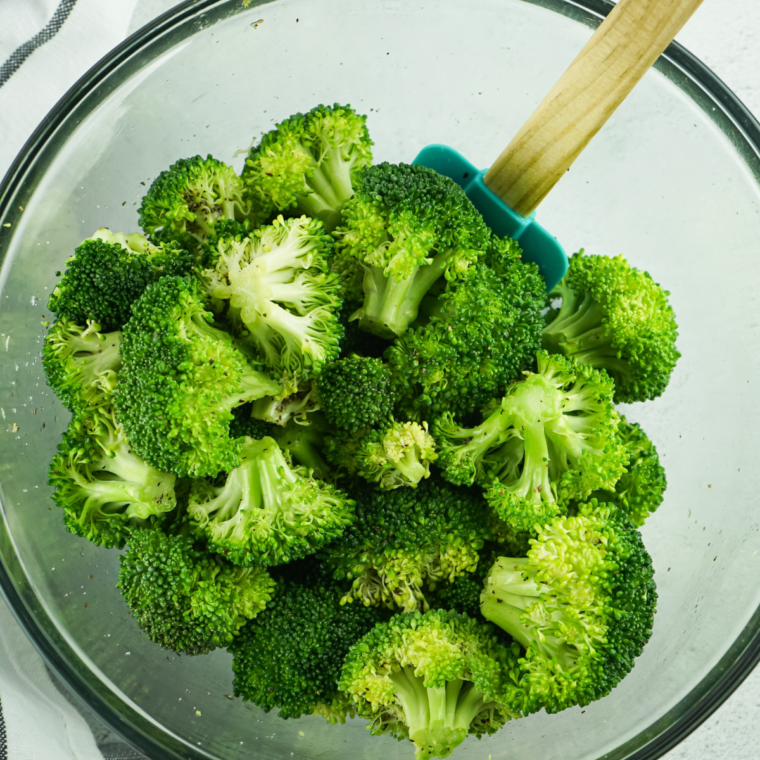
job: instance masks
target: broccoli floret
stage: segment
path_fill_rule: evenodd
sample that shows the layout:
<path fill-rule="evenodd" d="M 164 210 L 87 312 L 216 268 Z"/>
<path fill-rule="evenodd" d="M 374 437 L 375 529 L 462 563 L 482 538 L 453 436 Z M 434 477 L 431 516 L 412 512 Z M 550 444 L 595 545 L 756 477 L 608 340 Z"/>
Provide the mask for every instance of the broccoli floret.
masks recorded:
<path fill-rule="evenodd" d="M 637 423 L 629 423 L 621 416 L 618 432 L 627 454 L 628 462 L 625 471 L 616 484 L 614 492 L 598 491 L 592 495 L 600 501 L 612 503 L 631 520 L 636 527 L 641 527 L 649 515 L 653 513 L 662 503 L 667 485 L 665 472 L 660 463 L 657 449 Z"/>
<path fill-rule="evenodd" d="M 352 478 L 358 474 L 358 463 L 356 457 L 363 438 L 370 432 L 371 428 L 364 428 L 352 434 L 340 431 L 336 434 L 330 435 L 325 435 L 323 447 L 324 456 L 331 465 L 331 476 L 336 479 L 347 478 Z"/>
<path fill-rule="evenodd" d="M 440 583 L 450 582 L 456 577 L 474 569 L 478 561 L 478 552 L 489 535 L 486 503 L 479 494 L 471 490 L 452 487 L 436 478 L 424 481 L 415 489 L 403 488 L 381 493 L 367 484 L 356 484 L 350 494 L 356 501 L 356 520 L 345 531 L 342 537 L 325 548 L 322 558 L 334 569 L 334 578 L 352 580 L 352 588 L 343 596 L 346 603 L 355 600 L 367 605 L 397 607 L 407 610 L 429 609 L 426 593 Z"/>
<path fill-rule="evenodd" d="M 342 331 L 337 314 L 341 302 L 339 282 L 336 275 L 329 273 L 328 259 L 332 243 L 319 221 L 305 217 L 285 220 L 280 216 L 270 225 L 257 230 L 249 237 L 238 235 L 216 238 L 216 263 L 213 269 L 204 270 L 201 277 L 212 300 L 229 302 L 227 317 L 241 336 L 261 353 L 268 365 L 285 377 L 299 381 L 320 370 L 323 365 L 337 357 Z"/>
<path fill-rule="evenodd" d="M 207 538 L 210 547 L 236 564 L 244 566 L 269 566 L 293 561 L 315 552 L 324 544 L 340 535 L 354 517 L 354 503 L 341 491 L 326 483 L 313 479 L 305 468 L 292 465 L 289 457 L 271 437 L 258 440 L 246 439 L 241 450 L 241 464 L 231 472 L 220 487 L 200 479 L 193 484 L 188 511 L 199 532 Z"/>
<path fill-rule="evenodd" d="M 251 364 L 235 346 L 229 334 L 212 326 L 210 312 L 206 311 L 201 284 L 191 278 L 165 277 L 149 287 L 133 307 L 133 316 L 124 329 L 122 348 L 123 364 L 114 395 L 117 410 L 136 452 L 154 466 L 180 475 L 209 476 L 233 469 L 239 463 L 241 442 L 228 436 L 232 409 L 248 401 L 277 393 L 280 386 L 258 367 Z"/>
<path fill-rule="evenodd" d="M 243 182 L 232 168 L 208 155 L 205 159 L 197 155 L 191 158 L 179 160 L 168 169 L 160 173 L 151 185 L 138 210 L 140 227 L 153 237 L 160 232 L 161 239 L 174 239 L 184 246 L 195 250 L 213 234 L 217 223 L 229 220 L 241 222 L 248 218 L 257 224 L 265 220 L 256 214 L 250 201 L 244 198 Z"/>
<path fill-rule="evenodd" d="M 85 327 L 64 318 L 54 324 L 46 336 L 43 351 L 43 365 L 48 384 L 66 407 L 72 411 L 100 406 L 111 402 L 122 360 L 119 351 L 122 338 L 121 332 L 101 333 L 99 323 L 88 321 Z"/>
<path fill-rule="evenodd" d="M 282 122 L 262 137 L 258 145 L 250 149 L 242 175 L 247 195 L 261 215 L 270 215 L 276 208 L 279 212 L 291 209 L 298 215 L 304 214 L 322 221 L 329 232 L 338 224 L 343 206 L 353 194 L 353 183 L 357 171 L 372 162 L 371 142 L 366 126 L 366 117 L 355 113 L 351 107 L 336 104 L 332 106 L 319 105 L 305 114 L 297 113 Z"/>
<path fill-rule="evenodd" d="M 120 557 L 119 587 L 131 612 L 151 640 L 170 650 L 189 655 L 205 654 L 218 647 L 228 646 L 243 625 L 262 611 L 271 597 L 275 584 L 264 568 L 238 568 L 207 552 L 188 537 L 166 535 L 162 530 L 137 529 L 132 534 L 125 554 Z"/>
<path fill-rule="evenodd" d="M 337 258 L 354 257 L 365 265 L 363 306 L 352 318 L 359 319 L 363 330 L 388 338 L 401 335 L 416 318 L 421 301 L 436 281 L 443 276 L 450 280 L 460 277 L 480 255 L 491 234 L 480 215 L 461 189 L 454 181 L 423 166 L 384 163 L 363 170 L 358 181 L 355 196 L 344 206 L 341 226 L 335 230 Z M 354 271 L 346 264 L 337 262 L 333 265 L 345 274 Z"/>
<path fill-rule="evenodd" d="M 277 442 L 283 450 L 287 451 L 295 462 L 308 470 L 315 479 L 331 482 L 335 479 L 332 469 L 325 460 L 322 453 L 324 448 L 324 435 L 327 428 L 326 422 L 319 412 L 310 414 L 306 424 L 300 424 L 296 421 L 291 420 L 284 428 L 278 427 L 270 434 Z"/>
<path fill-rule="evenodd" d="M 574 705 L 585 705 L 608 694 L 631 669 L 650 637 L 657 598 L 651 559 L 633 525 L 613 507 L 592 502 L 581 506 L 576 517 L 558 517 L 540 528 L 526 557 L 500 558 L 492 568 L 483 593 L 481 611 L 484 617 L 504 629 L 526 649 L 520 661 L 511 706 L 525 715 L 544 708 L 550 714 Z"/>
<path fill-rule="evenodd" d="M 352 700 L 337 687 L 342 664 L 350 647 L 385 616 L 378 610 L 357 605 L 340 605 L 341 591 L 332 583 L 314 583 L 304 579 L 300 582 L 279 581 L 274 596 L 266 611 L 244 629 L 232 647 L 235 694 L 269 712 L 273 708 L 279 708 L 280 718 L 296 718 L 302 715 L 319 714 L 331 722 L 344 722 L 347 716 L 353 717 Z"/>
<path fill-rule="evenodd" d="M 445 758 L 470 734 L 479 736 L 493 733 L 518 714 L 507 706 L 507 695 L 511 690 L 510 673 L 516 666 L 516 657 L 512 649 L 498 642 L 491 626 L 453 612 L 436 610 L 425 613 L 402 613 L 375 627 L 351 648 L 343 668 L 339 686 L 354 698 L 358 714 L 373 721 L 371 728 L 374 734 L 390 733 L 400 739 L 409 738 L 415 743 L 417 760 L 436 757 Z"/>
<path fill-rule="evenodd" d="M 176 504 L 174 474 L 159 471 L 135 455 L 121 425 L 115 418 L 112 406 L 103 406 L 96 409 L 80 410 L 70 422 L 50 466 L 48 484 L 54 488 L 53 500 L 64 512 L 64 521 L 68 531 L 106 548 L 122 548 L 133 529 L 148 525 L 154 518 L 172 510 Z"/>
<path fill-rule="evenodd" d="M 288 425 L 291 421 L 301 425 L 309 425 L 309 416 L 321 408 L 321 403 L 312 379 L 300 384 L 294 392 L 284 397 L 266 397 L 256 400 L 253 404 L 251 413 L 253 417 L 280 427 Z"/>
<path fill-rule="evenodd" d="M 190 254 L 171 242 L 155 246 L 138 233 L 126 235 L 101 229 L 76 248 L 74 256 L 68 260 L 64 275 L 49 298 L 48 307 L 61 319 L 65 318 L 81 325 L 93 319 L 107 332 L 120 330 L 131 317 L 131 306 L 142 294 L 148 285 L 167 275 L 188 275 L 194 266 Z"/>
<path fill-rule="evenodd" d="M 660 396 L 666 388 L 680 353 L 676 348 L 677 328 L 674 313 L 668 301 L 669 292 L 653 281 L 648 273 L 630 266 L 622 256 L 613 257 L 584 255 L 582 251 L 571 257 L 568 273 L 549 296 L 563 299 L 559 312 L 543 331 L 543 347 L 550 352 L 563 354 L 608 372 L 615 382 L 615 402 L 642 401 Z"/>
<path fill-rule="evenodd" d="M 493 237 L 488 246 L 484 263 L 470 267 L 466 276 L 447 284 L 444 292 L 437 300 L 425 325 L 408 330 L 387 352 L 387 357 L 402 390 L 400 407 L 406 415 L 413 418 L 448 411 L 458 415 L 465 415 L 480 407 L 492 397 L 503 393 L 506 385 L 531 366 L 536 352 L 540 347 L 543 320 L 541 312 L 545 302 L 545 285 L 535 265 L 521 263 L 519 247 L 512 240 Z"/>
<path fill-rule="evenodd" d="M 427 423 L 401 422 L 392 421 L 390 425 L 372 430 L 361 439 L 361 445 L 356 454 L 358 474 L 367 480 L 376 483 L 381 490 L 390 490 L 405 486 L 415 488 L 421 480 L 430 476 L 430 463 L 436 460 L 435 442 L 429 433 Z"/>
<path fill-rule="evenodd" d="M 519 530 L 531 530 L 535 524 L 566 512 L 568 499 L 585 497 L 598 488 L 612 489 L 624 470 L 626 451 L 617 434 L 618 416 L 612 403 L 612 381 L 605 373 L 583 364 L 541 351 L 537 356 L 537 373 L 526 373 L 525 379 L 510 386 L 498 409 L 478 427 L 470 429 L 458 427 L 451 414 L 444 414 L 434 425 L 433 434 L 440 448 L 438 462 L 446 478 L 454 483 L 469 485 L 476 481 L 488 487 L 486 497 L 498 515 Z"/>
<path fill-rule="evenodd" d="M 317 387 L 322 409 L 330 425 L 349 433 L 353 433 L 387 419 L 391 415 L 398 391 L 389 367 L 379 359 L 354 355 L 326 365 L 317 380 Z"/>

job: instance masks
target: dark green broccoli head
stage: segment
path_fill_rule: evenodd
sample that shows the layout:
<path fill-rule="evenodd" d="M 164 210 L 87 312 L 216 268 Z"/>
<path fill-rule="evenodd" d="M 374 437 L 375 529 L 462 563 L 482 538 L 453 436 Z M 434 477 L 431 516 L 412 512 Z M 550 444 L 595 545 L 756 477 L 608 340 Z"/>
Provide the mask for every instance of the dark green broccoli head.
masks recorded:
<path fill-rule="evenodd" d="M 402 613 L 376 626 L 351 648 L 343 668 L 339 686 L 354 698 L 358 715 L 372 720 L 371 729 L 374 734 L 390 733 L 400 739 L 408 738 L 415 743 L 415 759 L 445 758 L 470 734 L 480 736 L 493 733 L 518 714 L 508 706 L 509 694 L 512 690 L 511 675 L 517 665 L 515 652 L 497 639 L 491 626 L 453 612 L 432 610 L 423 615 L 418 613 Z"/>
<path fill-rule="evenodd" d="M 491 235 L 482 218 L 460 187 L 452 180 L 423 166 L 385 163 L 366 169 L 361 173 L 354 197 L 344 207 L 341 226 L 335 231 L 338 260 L 350 256 L 362 262 L 366 270 L 363 280 L 364 304 L 357 314 L 362 329 L 387 338 L 401 335 L 416 318 L 421 300 L 442 275 L 449 279 L 460 277 L 480 256 Z M 344 263 L 337 266 L 352 297 L 356 296 L 357 272 Z"/>
<path fill-rule="evenodd" d="M 268 437 L 260 440 L 243 439 L 240 456 L 241 463 L 219 484 L 200 479 L 193 483 L 188 511 L 198 533 L 206 537 L 210 547 L 236 564 L 244 566 L 270 566 L 290 562 L 315 552 L 327 542 L 340 536 L 347 525 L 353 521 L 354 503 L 343 492 L 324 482 L 315 480 L 306 468 L 293 465 L 288 455 L 282 451 L 274 439 Z"/>
<path fill-rule="evenodd" d="M 121 332 L 102 333 L 98 324 L 92 321 L 83 326 L 64 318 L 53 325 L 46 336 L 43 348 L 43 366 L 48 383 L 62 403 L 71 411 L 101 406 L 111 402 L 122 360 L 119 352 L 122 336 Z"/>
<path fill-rule="evenodd" d="M 452 487 L 435 477 L 420 483 L 416 489 L 402 488 L 380 493 L 369 485 L 356 484 L 350 493 L 356 501 L 355 522 L 346 529 L 341 539 L 330 544 L 323 552 L 324 561 L 334 568 L 335 578 L 352 580 L 352 588 L 343 598 L 369 605 L 381 605 L 411 610 L 429 608 L 426 593 L 440 583 L 449 582 L 476 567 L 480 550 L 489 536 L 487 504 L 475 490 Z"/>
<path fill-rule="evenodd" d="M 449 411 L 458 415 L 464 415 L 480 407 L 491 398 L 502 393 L 508 384 L 532 366 L 536 352 L 540 347 L 543 320 L 541 312 L 545 302 L 545 287 L 536 265 L 521 263 L 519 249 L 512 240 L 493 238 L 488 246 L 486 260 L 494 264 L 495 269 L 481 263 L 472 267 L 464 278 L 449 282 L 427 324 L 407 330 L 386 353 L 402 393 L 399 405 L 406 415 L 417 418 Z"/>
<path fill-rule="evenodd" d="M 366 117 L 355 113 L 351 107 L 336 104 L 332 106 L 320 105 L 305 114 L 297 113 L 282 122 L 262 137 L 258 145 L 250 149 L 242 175 L 247 195 L 260 216 L 270 216 L 275 210 L 282 211 L 293 209 L 296 215 L 304 214 L 322 221 L 329 232 L 338 224 L 343 205 L 353 194 L 353 184 L 357 171 L 371 163 L 371 142 L 366 126 Z"/>
<path fill-rule="evenodd" d="M 271 601 L 266 610 L 244 629 L 232 647 L 235 694 L 267 711 L 278 707 L 280 718 L 296 718 L 302 715 L 321 714 L 332 722 L 344 722 L 347 716 L 353 716 L 352 701 L 339 691 L 337 684 L 343 662 L 351 646 L 385 617 L 381 611 L 359 605 L 344 605 L 340 604 L 341 592 L 332 582 L 315 583 L 280 580 Z"/>
<path fill-rule="evenodd" d="M 48 484 L 54 488 L 53 499 L 56 505 L 64 510 L 64 521 L 68 531 L 106 548 L 121 548 L 134 529 L 148 525 L 176 507 L 175 475 L 155 469 L 135 454 L 110 405 L 79 410 L 71 420 L 50 465 Z"/>
<path fill-rule="evenodd" d="M 585 498 L 597 488 L 612 488 L 623 473 L 626 460 L 625 449 L 617 434 L 618 416 L 612 403 L 612 381 L 605 373 L 576 361 L 541 351 L 537 356 L 537 372 L 510 386 L 499 407 L 477 428 L 465 429 L 455 423 L 451 414 L 445 414 L 434 423 L 433 434 L 440 448 L 438 463 L 447 479 L 458 484 L 471 484 L 476 481 L 487 487 L 486 497 L 498 516 L 518 530 L 533 530 L 534 526 L 567 511 L 568 500 Z"/>
<path fill-rule="evenodd" d="M 354 433 L 365 427 L 373 425 L 390 418 L 398 391 L 391 374 L 390 368 L 379 359 L 352 355 L 325 366 L 317 380 L 317 388 L 322 409 L 330 425 L 349 433 Z"/>
<path fill-rule="evenodd" d="M 131 306 L 142 294 L 148 285 L 167 275 L 186 275 L 192 273 L 193 261 L 191 255 L 172 242 L 155 246 L 140 234 L 122 235 L 102 229 L 78 246 L 73 257 L 68 260 L 65 273 L 51 295 L 47 306 L 61 319 L 65 318 L 81 325 L 93 319 L 106 331 L 120 330 L 131 317 Z"/>
<path fill-rule="evenodd" d="M 189 655 L 205 654 L 216 648 L 230 645 L 242 626 L 261 612 L 271 598 L 275 583 L 263 568 L 236 568 L 200 547 L 192 538 L 166 534 L 160 530 L 137 529 L 132 533 L 126 552 L 120 558 L 119 587 L 130 610 L 151 640 L 170 650 Z"/>
<path fill-rule="evenodd" d="M 606 371 L 615 380 L 615 401 L 620 402 L 642 401 L 660 396 L 666 388 L 680 353 L 676 348 L 677 328 L 674 313 L 668 301 L 669 292 L 653 281 L 650 275 L 629 265 L 623 257 L 590 256 L 581 251 L 570 258 L 569 272 L 550 295 L 562 298 L 562 306 L 543 332 L 543 347 L 551 352 L 560 353 Z"/>
<path fill-rule="evenodd" d="M 185 246 L 195 249 L 212 235 L 218 222 L 228 220 L 242 221 L 248 217 L 260 223 L 264 218 L 257 218 L 250 202 L 243 198 L 243 183 L 232 168 L 210 156 L 204 158 L 198 155 L 191 158 L 179 160 L 168 169 L 160 173 L 151 185 L 138 210 L 140 227 L 153 237 L 160 230 L 164 239 L 171 238 Z"/>
<path fill-rule="evenodd" d="M 614 507 L 592 501 L 580 506 L 577 517 L 558 517 L 539 528 L 526 557 L 500 557 L 489 573 L 481 600 L 483 616 L 505 630 L 526 649 L 515 674 L 516 689 L 510 694 L 510 706 L 524 715 L 543 709 L 551 713 L 605 697 L 630 670 L 651 635 L 657 598 L 651 559 L 631 522 Z"/>
<path fill-rule="evenodd" d="M 233 343 L 231 336 L 211 325 L 211 314 L 206 310 L 202 286 L 191 278 L 165 277 L 149 287 L 133 307 L 134 316 L 125 327 L 122 348 L 123 364 L 114 397 L 119 416 L 138 453 L 156 467 L 182 475 L 209 476 L 233 469 L 239 463 L 240 441 L 229 437 L 232 409 L 248 401 L 278 392 L 280 386 L 258 367 L 251 365 Z"/>

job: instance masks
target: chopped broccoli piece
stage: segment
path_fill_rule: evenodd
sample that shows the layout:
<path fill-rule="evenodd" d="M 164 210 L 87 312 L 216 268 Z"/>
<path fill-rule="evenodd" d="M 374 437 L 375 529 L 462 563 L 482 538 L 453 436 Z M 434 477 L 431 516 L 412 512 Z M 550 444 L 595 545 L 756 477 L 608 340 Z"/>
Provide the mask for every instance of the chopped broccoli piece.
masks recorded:
<path fill-rule="evenodd" d="M 497 559 L 489 575 L 482 596 L 481 611 L 484 617 L 505 630 L 526 649 L 520 661 L 511 706 L 525 715 L 544 708 L 551 714 L 575 705 L 583 706 L 608 694 L 633 667 L 634 661 L 650 638 L 657 598 L 651 559 L 633 525 L 613 507 L 592 502 L 581 506 L 576 517 L 558 517 L 540 528 L 526 557 Z"/>
<path fill-rule="evenodd" d="M 312 379 L 299 385 L 295 392 L 283 397 L 266 397 L 256 400 L 253 404 L 251 413 L 253 417 L 271 423 L 276 426 L 283 427 L 287 425 L 292 421 L 300 425 L 309 425 L 308 417 L 322 407 Z"/>
<path fill-rule="evenodd" d="M 540 347 L 543 320 L 541 314 L 545 301 L 545 285 L 535 265 L 521 263 L 519 246 L 511 240 L 493 237 L 488 246 L 484 263 L 470 267 L 466 276 L 447 284 L 444 292 L 438 299 L 426 324 L 409 330 L 396 341 L 386 354 L 402 392 L 399 407 L 410 418 L 420 419 L 430 414 L 448 411 L 458 415 L 465 415 L 480 407 L 494 396 L 503 394 L 506 385 L 532 366 L 535 353 Z"/>
<path fill-rule="evenodd" d="M 53 500 L 64 512 L 64 521 L 68 531 L 106 548 L 122 548 L 134 528 L 147 526 L 154 518 L 172 510 L 176 506 L 175 475 L 155 469 L 134 453 L 122 427 L 115 417 L 111 406 L 103 406 L 92 410 L 81 410 L 72 418 L 51 463 L 48 482 L 54 489 Z"/>
<path fill-rule="evenodd" d="M 526 373 L 525 379 L 510 386 L 498 409 L 478 427 L 469 430 L 459 427 L 449 412 L 435 422 L 433 434 L 440 447 L 439 463 L 446 478 L 457 484 L 471 484 L 476 481 L 488 487 L 486 497 L 498 515 L 519 530 L 532 530 L 536 524 L 566 512 L 568 499 L 585 497 L 598 488 L 612 489 L 622 474 L 627 460 L 625 449 L 617 434 L 618 418 L 612 403 L 612 381 L 606 374 L 581 363 L 541 351 L 537 356 L 537 373 Z"/>
<path fill-rule="evenodd" d="M 653 281 L 648 273 L 630 266 L 622 256 L 613 257 L 584 255 L 581 250 L 571 258 L 568 273 L 549 296 L 562 298 L 560 310 L 543 331 L 543 347 L 548 351 L 575 358 L 596 368 L 605 370 L 615 380 L 615 401 L 620 402 L 642 401 L 659 397 L 666 388 L 680 353 L 676 348 L 677 328 L 674 313 L 668 301 L 669 292 Z"/>
<path fill-rule="evenodd" d="M 124 362 L 114 395 L 117 410 L 137 453 L 153 465 L 180 475 L 209 476 L 233 469 L 239 463 L 241 442 L 229 437 L 231 410 L 245 402 L 278 392 L 279 385 L 257 366 L 251 365 L 235 346 L 230 335 L 212 326 L 210 312 L 206 311 L 201 284 L 190 278 L 164 277 L 149 287 L 133 307 L 134 315 L 124 328 L 122 352 Z"/>
<path fill-rule="evenodd" d="M 205 551 L 189 537 L 167 535 L 161 530 L 136 529 L 132 534 L 125 554 L 120 557 L 119 587 L 130 610 L 150 639 L 168 649 L 187 655 L 205 654 L 218 647 L 228 646 L 243 625 L 263 611 L 276 585 L 264 568 L 238 568 Z"/>
<path fill-rule="evenodd" d="M 171 242 L 155 246 L 138 233 L 126 235 L 101 229 L 78 246 L 73 257 L 68 260 L 64 275 L 49 298 L 48 307 L 61 319 L 65 318 L 81 325 L 91 320 L 98 322 L 106 332 L 120 330 L 131 317 L 131 306 L 142 294 L 148 285 L 167 275 L 188 275 L 192 272 L 193 260 L 189 253 Z"/>
<path fill-rule="evenodd" d="M 452 487 L 436 478 L 421 482 L 416 490 L 403 488 L 381 493 L 367 484 L 357 484 L 350 494 L 356 501 L 356 520 L 345 531 L 342 537 L 325 548 L 322 555 L 326 563 L 334 568 L 334 578 L 352 580 L 352 588 L 343 596 L 346 602 L 357 600 L 366 605 L 400 607 L 406 610 L 428 609 L 427 593 L 439 583 L 451 582 L 456 577 L 474 569 L 478 561 L 478 552 L 489 535 L 487 505 L 479 494 L 471 490 Z"/>
<path fill-rule="evenodd" d="M 361 445 L 356 454 L 358 474 L 370 482 L 375 482 L 381 490 L 390 490 L 405 486 L 415 488 L 421 480 L 430 476 L 430 463 L 436 460 L 435 442 L 427 430 L 427 423 L 401 422 L 392 421 L 390 425 L 378 430 L 372 430 L 361 439 Z"/>
<path fill-rule="evenodd" d="M 257 146 L 250 149 L 242 175 L 247 195 L 261 215 L 269 215 L 275 210 L 284 211 L 292 208 L 297 215 L 304 214 L 322 221 L 329 232 L 338 224 L 343 206 L 354 193 L 353 184 L 357 171 L 371 163 L 371 142 L 366 126 L 366 117 L 355 113 L 351 107 L 336 104 L 332 106 L 320 105 L 305 114 L 297 113 L 280 123 L 271 131 L 264 135 Z"/>
<path fill-rule="evenodd" d="M 217 223 L 229 220 L 241 222 L 248 218 L 257 223 L 263 222 L 265 218 L 257 216 L 250 202 L 243 197 L 244 191 L 243 181 L 238 177 L 232 168 L 208 155 L 205 159 L 198 155 L 177 161 L 167 170 L 161 172 L 151 185 L 138 210 L 140 226 L 152 237 L 161 232 L 161 239 L 174 239 L 184 246 L 194 250 L 214 233 Z"/>
<path fill-rule="evenodd" d="M 84 327 L 63 317 L 53 325 L 46 336 L 43 351 L 43 365 L 48 384 L 66 407 L 73 412 L 110 403 L 122 361 L 119 351 L 122 338 L 121 332 L 101 333 L 99 323 L 90 320 Z"/>
<path fill-rule="evenodd" d="M 470 733 L 479 736 L 493 733 L 518 714 L 508 706 L 507 695 L 512 691 L 510 673 L 516 668 L 516 656 L 512 649 L 499 642 L 491 626 L 453 612 L 436 610 L 425 613 L 404 613 L 396 615 L 388 622 L 378 624 L 350 649 L 338 686 L 354 698 L 358 714 L 373 721 L 370 728 L 374 734 L 390 733 L 400 739 L 410 738 L 416 746 L 415 758 L 421 760 L 435 757 L 446 758 Z"/>
<path fill-rule="evenodd" d="M 458 278 L 477 260 L 489 239 L 490 233 L 482 218 L 460 187 L 454 181 L 423 166 L 385 163 L 362 170 L 354 197 L 344 205 L 342 225 L 335 230 L 337 258 L 353 257 L 365 264 L 363 305 L 352 318 L 358 318 L 362 329 L 386 338 L 401 335 L 416 318 L 421 301 L 436 281 L 443 276 L 450 280 Z M 337 260 L 333 267 L 354 282 L 356 269 Z M 356 288 L 347 283 L 346 287 L 352 294 Z"/>
<path fill-rule="evenodd" d="M 389 418 L 398 392 L 389 367 L 379 359 L 353 355 L 326 365 L 316 382 L 322 409 L 330 425 L 349 433 L 354 433 L 365 427 L 373 425 Z"/>
<path fill-rule="evenodd" d="M 296 718 L 302 715 L 319 714 L 331 722 L 344 722 L 347 716 L 354 717 L 351 699 L 337 687 L 342 664 L 350 647 L 385 616 L 378 610 L 358 605 L 340 605 L 341 591 L 332 583 L 311 583 L 307 577 L 298 582 L 280 580 L 273 598 L 266 611 L 244 629 L 232 647 L 235 694 L 269 712 L 273 708 L 279 708 L 280 718 Z"/>
<path fill-rule="evenodd" d="M 199 532 L 207 538 L 210 547 L 236 564 L 244 566 L 269 566 L 293 561 L 315 552 L 324 544 L 340 535 L 354 518 L 354 503 L 341 491 L 326 483 L 313 479 L 305 468 L 292 465 L 289 458 L 272 438 L 267 437 L 260 440 L 246 439 L 242 446 L 240 466 L 231 471 L 220 487 L 201 479 L 193 484 L 188 511 Z"/>
<path fill-rule="evenodd" d="M 270 225 L 257 230 L 249 237 L 238 235 L 216 238 L 216 263 L 214 268 L 205 270 L 202 275 L 206 289 L 213 301 L 229 301 L 227 318 L 238 327 L 238 333 L 261 353 L 268 365 L 285 377 L 299 381 L 320 370 L 323 365 L 337 357 L 342 330 L 337 313 L 341 303 L 340 286 L 336 275 L 329 273 L 328 259 L 332 243 L 319 221 L 305 217 L 286 220 L 280 216 Z"/>

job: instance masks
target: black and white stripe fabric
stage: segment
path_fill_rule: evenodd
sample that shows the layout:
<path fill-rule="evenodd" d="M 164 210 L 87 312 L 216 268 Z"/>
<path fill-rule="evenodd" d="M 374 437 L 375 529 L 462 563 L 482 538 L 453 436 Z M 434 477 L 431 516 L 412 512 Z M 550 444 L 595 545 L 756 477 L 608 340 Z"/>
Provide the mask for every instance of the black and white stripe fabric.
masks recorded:
<path fill-rule="evenodd" d="M 0 67 L 0 87 L 2 87 L 34 50 L 47 42 L 57 34 L 68 17 L 77 0 L 62 0 L 58 6 L 49 22 L 36 34 L 13 51 Z M 0 753 L 0 760 L 4 757 Z"/>

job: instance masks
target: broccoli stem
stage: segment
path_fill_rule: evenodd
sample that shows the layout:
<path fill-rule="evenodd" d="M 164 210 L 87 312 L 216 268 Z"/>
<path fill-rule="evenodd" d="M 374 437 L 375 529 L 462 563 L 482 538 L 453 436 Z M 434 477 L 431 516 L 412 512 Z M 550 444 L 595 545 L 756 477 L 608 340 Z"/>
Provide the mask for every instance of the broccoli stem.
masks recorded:
<path fill-rule="evenodd" d="M 312 193 L 298 196 L 298 209 L 307 215 L 321 220 L 327 232 L 332 231 L 340 221 L 342 207 L 354 194 L 351 178 L 352 162 L 347 162 L 342 158 L 340 149 L 330 148 L 323 153 L 321 160 L 315 158 L 316 166 L 312 175 L 305 178 Z"/>
<path fill-rule="evenodd" d="M 426 468 L 420 461 L 413 450 L 408 450 L 400 460 L 394 462 L 394 467 L 402 473 L 411 483 L 415 484 L 425 477 L 428 472 Z"/>

